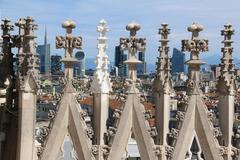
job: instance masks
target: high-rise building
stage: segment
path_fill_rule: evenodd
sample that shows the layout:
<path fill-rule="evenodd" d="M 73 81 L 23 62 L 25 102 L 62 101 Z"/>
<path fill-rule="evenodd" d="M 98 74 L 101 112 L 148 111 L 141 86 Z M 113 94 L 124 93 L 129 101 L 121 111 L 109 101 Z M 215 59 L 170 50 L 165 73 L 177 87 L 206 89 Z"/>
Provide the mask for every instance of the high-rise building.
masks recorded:
<path fill-rule="evenodd" d="M 61 63 L 62 57 L 59 55 L 52 55 L 51 58 L 51 74 L 54 75 L 59 75 L 63 73 L 62 70 L 62 61 Z"/>
<path fill-rule="evenodd" d="M 141 64 L 137 64 L 137 75 L 142 75 L 146 73 L 146 68 L 145 53 L 143 52 L 139 52 L 138 55 L 138 60 L 142 61 L 142 63 Z"/>
<path fill-rule="evenodd" d="M 124 64 L 124 61 L 127 60 L 127 54 L 122 51 L 121 50 L 119 46 L 116 46 L 115 49 L 115 67 L 117 67 L 118 71 L 118 76 L 122 77 L 126 77 L 128 72 L 128 68 L 126 64 Z M 146 72 L 146 68 L 145 53 L 143 52 L 139 52 L 138 55 L 138 60 L 142 61 L 142 63 L 141 64 L 137 64 L 137 74 L 140 75 L 145 74 Z"/>
<path fill-rule="evenodd" d="M 45 28 L 45 33 L 44 44 L 42 45 L 38 45 L 37 48 L 37 53 L 39 54 L 40 60 L 40 73 L 43 74 L 50 73 L 50 44 L 47 44 L 47 31 Z"/>
<path fill-rule="evenodd" d="M 121 63 L 120 70 L 121 68 L 121 73 L 122 77 L 126 77 L 128 74 L 128 65 L 123 63 L 122 65 Z M 123 62 L 127 60 L 128 59 L 128 55 L 127 54 L 123 54 Z"/>
<path fill-rule="evenodd" d="M 175 73 L 181 72 L 186 73 L 185 57 L 185 54 L 179 50 L 175 48 L 173 50 L 172 61 L 171 59 L 172 63 L 172 71 L 173 75 Z"/>
<path fill-rule="evenodd" d="M 119 46 L 116 46 L 115 49 L 115 67 L 119 68 L 118 69 L 118 76 L 122 77 L 126 77 L 127 75 L 128 70 L 127 69 L 127 65 L 123 63 L 126 59 L 127 61 L 127 54 L 126 54 L 121 50 Z"/>
<path fill-rule="evenodd" d="M 3 40 L 1 36 L 0 37 L 0 61 L 3 57 L 2 48 L 3 44 Z"/>
<path fill-rule="evenodd" d="M 75 58 L 79 61 L 74 65 L 74 76 L 77 77 L 81 77 L 85 75 L 85 55 L 83 51 L 79 51 L 75 54 Z"/>
<path fill-rule="evenodd" d="M 3 43 L 3 39 L 0 35 L 0 47 L 2 47 Z"/>
<path fill-rule="evenodd" d="M 118 46 L 116 46 L 115 49 L 115 62 L 114 63 L 116 67 L 119 67 L 120 64 L 123 63 L 122 55 L 125 53 L 119 49 L 121 48 Z"/>

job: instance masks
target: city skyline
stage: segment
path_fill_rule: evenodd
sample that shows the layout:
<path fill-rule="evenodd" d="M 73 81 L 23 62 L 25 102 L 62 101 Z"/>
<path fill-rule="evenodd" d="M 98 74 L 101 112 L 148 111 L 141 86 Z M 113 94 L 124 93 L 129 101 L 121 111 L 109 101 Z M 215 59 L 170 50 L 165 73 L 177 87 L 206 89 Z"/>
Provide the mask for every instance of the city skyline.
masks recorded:
<path fill-rule="evenodd" d="M 91 32 L 94 26 L 91 17 L 85 18 L 90 21 L 83 22 L 86 28 L 81 35 L 73 20 L 67 19 L 57 29 L 55 21 L 73 12 L 68 9 L 70 3 L 66 2 L 65 10 L 60 8 L 62 16 L 58 19 L 53 15 L 58 12 L 59 3 L 51 10 L 47 7 L 42 6 L 36 2 L 37 8 L 29 8 L 28 12 L 36 9 L 34 14 L 39 14 L 37 18 L 45 15 L 54 28 L 48 29 L 51 44 L 62 52 L 55 51 L 51 57 L 51 74 L 40 74 L 39 67 L 49 67 L 50 43 L 47 47 L 47 35 L 45 34 L 44 45 L 37 48 L 36 37 L 41 32 L 36 33 L 38 22 L 32 17 L 27 16 L 22 17 L 14 24 L 15 20 L 3 19 L 1 26 L 2 33 L 0 47 L 0 108 L 0 159 L 9 160 L 47 160 L 62 159 L 103 160 L 136 160 L 140 159 L 149 160 L 196 160 L 235 160 L 240 158 L 240 69 L 235 68 L 233 61 L 233 35 L 237 34 L 232 25 L 228 23 L 221 27 L 220 32 L 213 43 L 208 43 L 214 35 L 207 26 L 206 34 L 199 34 L 204 28 L 201 22 L 197 23 L 192 23 L 185 28 L 186 35 L 179 32 L 181 36 L 169 38 L 171 31 L 181 28 L 178 24 L 173 29 L 166 23 L 162 23 L 159 31 L 159 35 L 151 34 L 153 28 L 143 29 L 139 35 L 135 35 L 141 26 L 135 22 L 127 23 L 126 30 L 131 32 L 115 30 L 114 35 L 109 35 L 109 49 L 107 53 L 107 36 L 109 25 L 105 20 L 101 19 L 97 25 L 97 39 Z M 133 5 L 132 1 L 128 3 L 119 3 L 118 8 L 123 8 L 122 12 L 136 16 L 154 13 L 156 8 L 151 6 L 156 2 L 145 3 L 140 0 L 134 9 L 130 10 Z M 137 76 L 139 64 L 145 59 L 146 40 L 148 34 L 150 39 L 149 49 L 146 55 L 151 63 L 155 63 L 156 72 Z M 115 66 L 122 67 L 125 75 L 125 65 L 127 70 L 125 77 L 117 76 L 117 67 L 110 73 L 111 44 L 116 46 Z M 95 70 L 85 70 L 86 74 L 84 75 L 84 64 L 85 52 L 94 53 L 94 48 L 98 50 L 91 57 L 95 57 L 91 62 L 96 64 Z M 209 46 L 214 50 L 221 50 L 220 58 L 214 58 L 217 54 L 207 54 L 213 58 L 201 57 L 208 51 Z M 209 60 L 221 61 L 219 65 L 210 66 L 209 70 L 202 65 Z M 182 52 L 176 50 L 171 59 L 170 53 L 173 48 L 181 48 L 173 45 L 179 39 Z M 105 11 L 107 6 L 111 5 L 109 0 L 105 0 L 96 4 L 105 4 Z M 154 25 L 148 18 L 142 28 Z M 183 74 L 185 63 L 188 67 L 188 75 Z M 219 34 L 223 44 L 210 46 L 218 42 Z M 85 37 L 87 48 L 79 51 L 84 45 L 83 37 Z M 33 1 L 23 0 L 22 7 Z M 203 15 L 208 18 L 215 14 L 217 10 L 211 10 L 214 14 Z M 97 11 L 90 4 L 88 9 L 92 8 L 96 17 Z M 46 6 L 54 6 L 54 0 L 46 4 Z M 189 52 L 189 59 L 185 60 L 185 56 L 184 52 Z M 74 1 L 75 7 L 69 7 L 73 10 L 80 4 Z M 185 10 L 186 20 L 191 11 Z M 178 18 L 174 21 L 184 23 L 183 19 Z M 78 71 L 83 71 L 81 75 L 73 76 Z M 134 12 L 142 6 L 142 12 Z M 145 66 L 142 64 L 142 73 L 145 73 Z M 25 13 L 14 10 L 15 14 L 21 14 Z M 114 18 L 114 13 L 119 13 L 114 11 L 109 18 Z M 62 62 L 65 68 L 60 72 Z M 156 43 L 158 50 L 154 56 Z M 172 3 L 172 10 L 177 10 Z M 60 56 L 52 56 L 58 52 Z M 5 14 L 12 13 L 9 9 Z M 154 37 L 160 42 L 155 43 Z M 149 7 L 152 10 L 143 10 Z M 218 20 L 211 22 L 217 24 Z M 201 7 L 200 2 L 195 2 Z M 16 32 L 11 32 L 14 27 Z M 179 72 L 171 75 L 171 72 Z M 59 32 L 60 28 L 65 31 Z M 235 61 L 240 61 L 237 57 Z"/>
<path fill-rule="evenodd" d="M 86 54 L 86 58 L 94 58 L 97 53 L 97 40 L 98 34 L 95 30 L 99 20 L 103 18 L 108 22 L 110 31 L 107 34 L 108 39 L 107 43 L 108 47 L 107 52 L 110 58 L 110 62 L 114 60 L 114 47 L 119 44 L 119 38 L 129 36 L 129 32 L 125 30 L 125 27 L 129 22 L 134 21 L 138 22 L 141 26 L 141 30 L 136 34 L 140 37 L 146 37 L 147 41 L 146 52 L 146 59 L 147 63 L 155 64 L 157 60 L 159 41 L 158 29 L 162 22 L 167 22 L 171 30 L 171 34 L 169 35 L 170 43 L 170 51 L 172 52 L 173 48 L 177 48 L 180 49 L 182 39 L 185 39 L 188 35 L 185 28 L 194 22 L 198 22 L 204 25 L 204 29 L 200 36 L 209 40 L 209 52 L 200 57 L 210 56 L 214 54 L 221 54 L 222 40 L 220 33 L 221 28 L 224 24 L 229 22 L 232 23 L 236 33 L 233 39 L 236 42 L 233 44 L 234 50 L 233 56 L 240 59 L 240 55 L 236 54 L 240 51 L 240 38 L 239 34 L 240 30 L 240 24 L 237 23 L 240 21 L 240 12 L 238 12 L 238 0 L 225 1 L 221 0 L 221 1 L 216 0 L 208 1 L 207 0 L 199 1 L 194 0 L 180 1 L 175 0 L 171 1 L 156 1 L 158 0 L 146 1 L 142 0 L 138 1 L 119 1 L 113 2 L 109 0 L 98 1 L 94 0 L 86 1 L 71 1 L 71 2 L 64 0 L 60 2 L 55 0 L 51 1 L 34 1 L 26 0 L 20 1 L 14 0 L 10 1 L 4 0 L 0 0 L 0 10 L 2 18 L 9 18 L 13 20 L 13 23 L 18 20 L 18 17 L 25 16 L 30 16 L 34 17 L 39 26 L 36 32 L 38 45 L 44 43 L 44 36 L 45 26 L 48 30 L 48 41 L 51 45 L 51 55 L 63 55 L 64 50 L 55 50 L 55 39 L 56 35 L 64 35 L 65 33 L 61 26 L 62 22 L 69 18 L 73 20 L 77 25 L 74 34 L 79 35 L 83 37 L 83 50 Z M 13 33 L 17 33 L 16 29 Z M 74 53 L 78 52 L 74 49 Z"/>

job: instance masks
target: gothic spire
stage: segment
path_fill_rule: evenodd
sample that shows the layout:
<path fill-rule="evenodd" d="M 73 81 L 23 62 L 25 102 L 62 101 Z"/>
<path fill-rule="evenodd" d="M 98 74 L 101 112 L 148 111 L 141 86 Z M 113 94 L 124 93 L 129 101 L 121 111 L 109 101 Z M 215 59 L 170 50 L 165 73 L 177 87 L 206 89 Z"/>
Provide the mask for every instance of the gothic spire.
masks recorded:
<path fill-rule="evenodd" d="M 155 81 L 158 81 L 156 85 L 159 85 L 157 86 L 155 86 L 157 90 L 167 92 L 169 93 L 170 91 L 169 85 L 170 81 L 170 68 L 171 64 L 170 59 L 168 55 L 169 50 L 168 41 L 169 43 L 168 36 L 170 33 L 170 29 L 168 28 L 168 24 L 164 23 L 160 26 L 163 26 L 159 29 L 159 33 L 161 36 L 160 45 L 158 50 L 160 54 L 159 55 L 157 65 L 157 74 L 155 78 Z M 159 86 L 160 84 L 162 86 Z"/>
<path fill-rule="evenodd" d="M 124 63 L 128 64 L 128 78 L 134 82 L 135 82 L 137 78 L 137 74 L 136 65 L 142 62 L 137 59 L 136 56 L 137 52 L 140 51 L 145 51 L 146 43 L 146 39 L 144 38 L 138 38 L 136 37 L 137 31 L 141 29 L 140 25 L 134 22 L 131 22 L 133 23 L 130 23 L 126 26 L 126 30 L 130 31 L 130 37 L 128 38 L 120 38 L 120 46 L 121 50 L 128 50 L 129 53 L 128 60 L 124 61 Z"/>
<path fill-rule="evenodd" d="M 35 20 L 31 17 L 27 17 L 25 18 L 21 18 L 15 25 L 19 27 L 19 36 L 16 36 L 14 40 L 16 48 L 17 46 L 18 48 L 18 60 L 19 70 L 20 76 L 25 76 L 29 73 L 31 72 L 34 77 L 37 78 L 39 73 L 39 60 L 38 55 L 36 52 L 36 44 L 34 38 L 35 40 L 36 36 L 34 36 L 34 30 L 38 29 L 37 28 L 37 24 L 34 23 Z"/>
<path fill-rule="evenodd" d="M 0 86 L 4 84 L 6 80 L 7 77 L 12 76 L 14 75 L 13 68 L 13 55 L 11 52 L 12 43 L 11 42 L 11 33 L 9 32 L 13 31 L 13 25 L 12 25 L 10 20 L 6 19 L 3 19 L 2 21 L 3 23 L 1 24 L 2 34 L 1 39 L 2 37 L 2 42 L 0 42 L 1 43 L 2 43 L 0 47 L 1 47 L 0 54 L 0 74 L 1 72 L 0 81 Z"/>
<path fill-rule="evenodd" d="M 233 42 L 231 39 L 231 38 L 234 33 L 234 29 L 233 29 L 231 24 L 227 24 L 225 25 L 224 26 L 224 30 L 221 31 L 221 35 L 224 36 L 224 40 L 221 42 L 225 45 L 224 46 L 222 49 L 223 56 L 221 59 L 221 65 L 220 63 L 221 70 L 221 74 L 219 78 L 219 82 L 218 89 L 220 93 L 227 94 L 234 94 L 234 67 L 232 54 L 233 50 L 232 46 L 231 46 Z"/>
<path fill-rule="evenodd" d="M 200 66 L 205 63 L 199 58 L 199 56 L 200 52 L 204 52 L 208 51 L 208 40 L 202 39 L 199 38 L 199 31 L 200 33 L 203 29 L 203 26 L 197 23 L 193 23 L 188 29 L 189 32 L 192 32 L 192 36 L 191 39 L 187 40 L 182 40 L 182 51 L 186 51 L 190 52 L 190 61 L 189 59 L 186 63 L 188 64 L 189 68 L 189 75 L 187 83 L 188 89 L 188 94 L 198 94 L 201 92 L 200 89 Z"/>
<path fill-rule="evenodd" d="M 63 60 L 62 60 L 64 64 L 64 68 L 65 76 L 68 80 L 73 79 L 73 65 L 78 61 L 74 58 L 73 57 L 73 48 L 80 49 L 82 48 L 82 37 L 78 36 L 77 37 L 73 37 L 72 32 L 73 29 L 76 28 L 76 24 L 71 20 L 67 20 L 62 24 L 62 28 L 66 29 L 66 35 L 65 37 L 61 36 L 57 36 L 56 39 L 56 49 L 63 48 L 65 49 L 65 56 Z"/>
<path fill-rule="evenodd" d="M 107 22 L 106 21 L 102 19 L 100 22 L 99 26 L 97 28 L 98 33 L 99 31 L 98 44 L 98 55 L 97 53 L 95 64 L 96 62 L 96 70 L 94 74 L 93 81 L 91 88 L 92 92 L 99 93 L 109 93 L 110 90 L 111 92 L 111 84 L 109 76 L 108 68 L 109 62 L 108 57 L 106 53 L 106 47 L 107 49 L 106 43 L 107 37 L 105 36 L 107 31 L 109 30 L 107 26 Z"/>
<path fill-rule="evenodd" d="M 221 73 L 219 78 L 218 81 L 217 87 L 219 95 L 219 105 L 218 103 L 219 111 L 219 125 L 221 129 L 222 133 L 222 135 L 219 139 L 219 143 L 222 145 L 222 149 L 225 150 L 225 154 L 223 154 L 224 159 L 227 160 L 231 160 L 235 158 L 235 157 L 239 155 L 239 150 L 234 149 L 232 145 L 233 130 L 234 118 L 234 108 L 235 90 L 234 69 L 234 67 L 232 55 L 233 49 L 232 45 L 233 41 L 232 42 L 231 38 L 234 33 L 234 29 L 233 29 L 231 24 L 226 24 L 221 32 L 221 35 L 224 36 L 224 40 L 221 42 L 225 45 L 224 46 L 221 51 L 222 51 L 223 55 L 221 59 L 221 63 L 220 65 L 221 69 Z"/>
<path fill-rule="evenodd" d="M 168 24 L 162 22 L 160 30 L 159 28 L 159 33 L 161 37 L 160 41 L 158 62 L 156 63 L 157 65 L 157 73 L 153 83 L 153 101 L 156 107 L 156 112 L 155 116 L 157 133 L 158 133 L 155 138 L 155 143 L 158 145 L 162 146 L 162 154 L 160 154 L 161 158 L 159 158 L 163 160 L 167 159 L 167 155 L 168 141 L 169 125 L 169 120 L 170 108 L 169 110 L 170 103 L 169 105 L 170 99 L 170 91 L 172 87 L 171 85 L 170 74 L 170 59 L 168 55 L 169 50 L 168 41 L 169 43 L 168 36 L 170 33 L 170 29 L 168 28 Z"/>

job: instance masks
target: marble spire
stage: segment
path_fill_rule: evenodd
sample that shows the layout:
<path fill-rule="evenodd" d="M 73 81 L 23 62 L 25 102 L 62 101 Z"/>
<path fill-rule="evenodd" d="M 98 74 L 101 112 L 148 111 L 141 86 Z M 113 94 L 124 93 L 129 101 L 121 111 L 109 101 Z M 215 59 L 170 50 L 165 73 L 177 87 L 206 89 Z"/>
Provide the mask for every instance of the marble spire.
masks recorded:
<path fill-rule="evenodd" d="M 189 95 L 194 94 L 199 94 L 201 93 L 200 86 L 200 66 L 204 64 L 204 63 L 199 57 L 200 52 L 204 52 L 208 51 L 208 40 L 202 39 L 199 38 L 199 33 L 203 30 L 203 26 L 197 23 L 193 23 L 187 30 L 192 33 L 192 35 L 191 39 L 187 40 L 182 40 L 182 51 L 186 51 L 190 52 L 190 59 L 186 62 L 189 67 L 189 72 L 187 84 L 188 89 L 188 93 Z"/>
<path fill-rule="evenodd" d="M 35 138 L 36 111 L 36 103 L 37 97 L 36 99 L 38 87 L 37 81 L 39 77 L 39 62 L 38 55 L 36 51 L 36 45 L 34 32 L 37 28 L 37 25 L 32 17 L 27 17 L 25 18 L 21 18 L 16 24 L 19 28 L 19 35 L 15 37 L 14 41 L 17 48 L 18 46 L 18 61 L 19 67 L 18 78 L 20 85 L 18 91 L 18 95 L 19 99 L 18 104 L 19 108 L 18 109 L 18 133 L 17 156 L 17 160 L 36 160 L 35 144 L 34 146 Z"/>
<path fill-rule="evenodd" d="M 15 46 L 16 47 L 18 48 L 18 55 L 17 53 L 19 70 L 19 75 L 24 77 L 29 73 L 31 72 L 33 77 L 34 76 L 37 79 L 39 75 L 39 57 L 36 51 L 36 45 L 35 40 L 36 36 L 34 35 L 34 31 L 37 30 L 37 24 L 34 23 L 35 20 L 31 17 L 28 17 L 24 18 L 20 18 L 19 21 L 14 24 L 19 27 L 19 35 L 14 38 Z"/>
<path fill-rule="evenodd" d="M 196 154 L 197 159 L 202 159 L 201 154 L 204 154 L 204 159 L 219 160 L 224 160 L 220 152 L 220 146 L 216 138 L 220 136 L 220 131 L 213 126 L 212 120 L 210 117 L 210 112 L 207 107 L 203 99 L 203 94 L 200 87 L 201 86 L 200 73 L 200 66 L 205 62 L 202 62 L 199 56 L 201 52 L 206 52 L 208 49 L 208 40 L 202 39 L 199 36 L 199 32 L 203 31 L 203 26 L 197 23 L 193 23 L 189 28 L 188 26 L 188 31 L 192 33 L 191 39 L 183 40 L 182 43 L 182 51 L 186 51 L 190 52 L 190 59 L 186 62 L 189 67 L 189 75 L 187 83 L 187 89 L 188 98 L 186 102 L 186 106 L 184 108 L 177 112 L 177 116 L 178 122 L 176 127 L 171 129 L 169 136 L 170 136 L 172 140 L 172 144 L 171 144 L 174 148 L 172 156 L 172 159 L 189 159 L 193 158 L 193 154 L 191 150 L 192 145 L 195 139 L 197 143 L 199 149 Z"/>
<path fill-rule="evenodd" d="M 237 150 L 233 148 L 232 143 L 233 132 L 234 114 L 234 108 L 235 90 L 236 92 L 235 84 L 234 67 L 232 54 L 233 52 L 232 42 L 233 44 L 232 35 L 234 34 L 234 30 L 231 24 L 226 24 L 221 32 L 221 35 L 224 36 L 224 40 L 221 42 L 225 45 L 224 46 L 221 51 L 222 51 L 223 55 L 221 59 L 221 65 L 220 63 L 221 71 L 220 69 L 221 73 L 220 76 L 218 80 L 217 88 L 219 95 L 219 105 L 218 103 L 219 111 L 219 125 L 221 129 L 222 135 L 219 139 L 219 142 L 222 147 L 225 151 L 223 155 L 224 160 L 231 160 L 235 158 L 232 158 L 238 156 L 239 153 L 235 152 L 233 152 Z"/>
<path fill-rule="evenodd" d="M 224 36 L 224 40 L 221 42 L 225 45 L 224 46 L 221 51 L 222 51 L 223 55 L 221 59 L 221 65 L 220 63 L 221 70 L 221 74 L 219 78 L 219 85 L 222 84 L 222 86 L 218 86 L 218 89 L 220 93 L 225 94 L 230 94 L 230 95 L 234 94 L 235 90 L 234 89 L 234 67 L 232 54 L 233 52 L 233 48 L 232 46 L 233 40 L 231 40 L 231 38 L 234 33 L 234 29 L 233 29 L 231 24 L 227 24 L 225 25 L 224 26 L 224 30 L 221 31 L 221 35 Z"/>
<path fill-rule="evenodd" d="M 136 55 L 138 51 L 145 51 L 146 43 L 146 39 L 144 38 L 138 38 L 136 37 L 137 31 L 141 29 L 140 25 L 134 22 L 130 22 L 126 27 L 126 30 L 130 31 L 130 37 L 128 38 L 120 38 L 120 46 L 121 50 L 128 50 L 129 53 L 128 60 L 124 61 L 124 63 L 128 65 L 128 78 L 134 82 L 136 81 L 137 77 L 137 70 L 136 68 L 137 64 L 143 63 L 142 62 L 138 60 Z"/>
<path fill-rule="evenodd" d="M 155 143 L 158 145 L 162 146 L 163 151 L 162 151 L 160 155 L 160 159 L 164 160 L 167 159 L 167 151 L 168 143 L 168 138 L 167 138 L 169 131 L 169 122 L 170 108 L 169 110 L 170 104 L 170 94 L 172 87 L 170 77 L 170 59 L 168 55 L 169 49 L 168 43 L 169 41 L 168 36 L 170 33 L 170 29 L 168 28 L 168 24 L 165 23 L 164 22 L 159 30 L 159 33 L 161 37 L 160 41 L 158 62 L 156 63 L 157 65 L 157 73 L 155 79 L 154 77 L 153 86 L 153 102 L 156 106 L 156 112 L 155 117 L 156 115 L 156 121 L 157 135 L 155 138 Z"/>
<path fill-rule="evenodd" d="M 56 39 L 56 49 L 63 48 L 65 49 L 65 56 L 62 61 L 63 61 L 64 65 L 64 69 L 65 77 L 69 80 L 73 79 L 73 67 L 76 62 L 77 64 L 77 60 L 74 58 L 73 57 L 73 48 L 80 49 L 82 48 L 82 37 L 78 36 L 77 37 L 73 37 L 72 32 L 73 29 L 76 28 L 76 24 L 71 20 L 67 20 L 62 24 L 62 28 L 66 29 L 66 35 L 65 37 L 61 36 L 57 36 Z"/>
<path fill-rule="evenodd" d="M 98 33 L 99 31 L 98 43 L 98 47 L 97 45 L 98 50 L 98 54 L 97 54 L 95 62 L 96 64 L 96 70 L 94 74 L 93 80 L 91 88 L 91 91 L 95 93 L 109 93 L 112 89 L 110 80 L 109 75 L 108 67 L 109 63 L 108 56 L 106 53 L 106 49 L 107 47 L 106 43 L 107 39 L 106 34 L 108 31 L 107 23 L 103 18 L 100 22 L 99 26 L 97 28 Z"/>
<path fill-rule="evenodd" d="M 107 41 L 106 33 L 108 30 L 107 23 L 106 21 L 102 19 L 97 27 L 97 31 L 99 32 L 98 43 L 98 55 L 97 53 L 95 64 L 96 62 L 96 70 L 93 77 L 93 81 L 91 85 L 91 90 L 93 93 L 93 118 L 92 120 L 94 133 L 93 138 L 93 144 L 101 148 L 105 146 L 106 144 L 107 122 L 108 117 L 109 113 L 109 93 L 112 89 L 112 84 L 111 84 L 108 70 L 108 66 L 109 62 L 108 57 L 106 53 L 106 39 Z M 97 153 L 95 159 L 103 159 L 103 153 L 101 153 L 101 149 L 100 148 L 98 155 Z"/>
<path fill-rule="evenodd" d="M 162 92 L 169 93 L 171 89 L 169 85 L 170 85 L 170 76 L 171 64 L 170 59 L 168 54 L 169 52 L 169 48 L 168 43 L 169 41 L 168 36 L 170 33 L 170 29 L 168 28 L 168 24 L 164 23 L 160 26 L 162 26 L 159 30 L 159 34 L 161 35 L 161 39 L 160 42 L 161 46 L 159 46 L 159 52 L 160 54 L 158 58 L 157 67 L 157 75 L 155 79 L 158 79 L 159 83 L 157 88 L 158 88 L 160 92 Z"/>

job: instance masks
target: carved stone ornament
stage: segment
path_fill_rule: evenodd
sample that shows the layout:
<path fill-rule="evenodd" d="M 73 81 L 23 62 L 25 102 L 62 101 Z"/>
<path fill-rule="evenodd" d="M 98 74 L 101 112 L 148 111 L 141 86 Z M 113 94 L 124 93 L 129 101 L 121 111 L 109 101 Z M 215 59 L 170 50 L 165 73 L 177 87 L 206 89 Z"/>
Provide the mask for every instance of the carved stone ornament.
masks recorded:
<path fill-rule="evenodd" d="M 171 130 L 169 136 L 175 139 L 177 139 L 179 135 L 179 130 L 174 128 L 171 128 Z"/>

